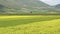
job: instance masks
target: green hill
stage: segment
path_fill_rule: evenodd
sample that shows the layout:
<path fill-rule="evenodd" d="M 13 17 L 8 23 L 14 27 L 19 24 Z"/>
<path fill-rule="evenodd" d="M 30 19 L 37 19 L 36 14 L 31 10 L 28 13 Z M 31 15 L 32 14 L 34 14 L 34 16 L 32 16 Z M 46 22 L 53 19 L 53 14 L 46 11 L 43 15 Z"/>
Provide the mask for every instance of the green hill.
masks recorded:
<path fill-rule="evenodd" d="M 55 8 L 48 5 L 44 3 L 39 0 L 0 0 L 0 14 L 49 14 L 50 12 L 50 15 L 53 11 L 53 15 L 57 10 L 55 10 Z M 59 9 L 59 11 L 60 11 L 60 10 Z M 59 12 L 58 11 L 58 13 L 59 13 Z"/>
<path fill-rule="evenodd" d="M 23 8 L 24 7 L 29 8 L 40 7 L 47 7 L 48 5 L 38 0 L 0 0 L 0 4 L 2 4 L 7 7 L 15 8 L 19 9 L 17 8 Z"/>

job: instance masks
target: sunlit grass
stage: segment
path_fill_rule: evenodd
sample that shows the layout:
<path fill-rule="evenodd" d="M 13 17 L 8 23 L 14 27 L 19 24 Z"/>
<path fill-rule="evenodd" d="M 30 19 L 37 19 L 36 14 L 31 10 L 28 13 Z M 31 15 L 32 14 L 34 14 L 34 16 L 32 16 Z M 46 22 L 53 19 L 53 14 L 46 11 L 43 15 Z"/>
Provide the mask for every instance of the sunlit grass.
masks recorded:
<path fill-rule="evenodd" d="M 60 34 L 60 16 L 0 16 L 0 34 Z"/>

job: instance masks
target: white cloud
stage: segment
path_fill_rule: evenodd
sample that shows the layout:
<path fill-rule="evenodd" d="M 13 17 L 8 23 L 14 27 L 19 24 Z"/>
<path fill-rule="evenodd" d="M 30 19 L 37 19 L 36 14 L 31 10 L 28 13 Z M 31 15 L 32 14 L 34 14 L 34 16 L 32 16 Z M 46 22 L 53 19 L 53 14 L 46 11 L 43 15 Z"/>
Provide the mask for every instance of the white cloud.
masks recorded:
<path fill-rule="evenodd" d="M 60 0 L 39 0 L 46 3 L 50 5 L 55 5 L 60 3 Z"/>

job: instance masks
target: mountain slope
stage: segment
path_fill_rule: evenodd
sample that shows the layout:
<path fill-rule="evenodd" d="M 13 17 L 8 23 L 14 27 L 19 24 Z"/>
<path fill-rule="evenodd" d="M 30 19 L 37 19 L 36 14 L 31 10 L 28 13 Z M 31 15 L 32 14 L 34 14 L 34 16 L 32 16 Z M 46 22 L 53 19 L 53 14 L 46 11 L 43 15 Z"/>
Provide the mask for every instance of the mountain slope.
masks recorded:
<path fill-rule="evenodd" d="M 19 9 L 17 8 L 26 7 L 30 7 L 28 8 L 37 7 L 47 7 L 48 5 L 38 0 L 0 0 L 0 4 L 2 4 L 7 7 L 15 8 Z"/>
<path fill-rule="evenodd" d="M 60 4 L 57 4 L 56 7 L 59 8 L 60 8 Z"/>
<path fill-rule="evenodd" d="M 55 10 L 55 8 L 48 5 L 44 3 L 39 0 L 0 0 L 0 14 L 48 14 L 52 12 L 53 10 L 53 12 L 56 11 L 58 10 Z M 58 13 L 59 13 L 59 12 L 58 11 Z"/>

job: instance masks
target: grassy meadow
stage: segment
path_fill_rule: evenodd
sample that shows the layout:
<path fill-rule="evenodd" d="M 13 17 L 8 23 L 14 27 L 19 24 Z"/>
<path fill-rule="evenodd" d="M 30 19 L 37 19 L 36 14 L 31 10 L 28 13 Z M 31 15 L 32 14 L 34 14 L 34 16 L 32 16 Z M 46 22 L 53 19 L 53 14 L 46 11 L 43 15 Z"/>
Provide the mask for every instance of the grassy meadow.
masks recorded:
<path fill-rule="evenodd" d="M 37 15 L 39 16 L 0 16 L 0 34 L 60 34 L 60 16 L 41 16 Z"/>

